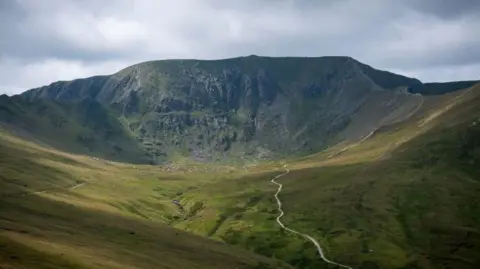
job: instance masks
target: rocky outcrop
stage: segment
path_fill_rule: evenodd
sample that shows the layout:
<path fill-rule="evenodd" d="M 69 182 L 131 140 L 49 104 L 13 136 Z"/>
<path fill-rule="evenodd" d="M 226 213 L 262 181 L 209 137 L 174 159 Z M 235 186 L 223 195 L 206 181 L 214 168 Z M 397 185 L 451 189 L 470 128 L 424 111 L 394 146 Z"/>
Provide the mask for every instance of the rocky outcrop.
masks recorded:
<path fill-rule="evenodd" d="M 383 124 L 398 120 L 415 109 L 419 101 L 417 97 L 402 89 L 419 89 L 423 84 L 418 80 L 375 69 L 348 57 L 292 58 L 275 58 L 251 56 L 231 59 L 210 61 L 192 60 L 172 60 L 145 62 L 125 69 L 113 75 L 95 77 L 67 82 L 57 82 L 50 85 L 25 92 L 22 97 L 29 100 L 50 99 L 60 102 L 75 102 L 86 98 L 94 100 L 114 113 L 152 159 L 159 162 L 178 154 L 195 159 L 208 161 L 273 158 L 288 154 L 301 154 L 315 151 L 345 139 L 357 139 Z"/>

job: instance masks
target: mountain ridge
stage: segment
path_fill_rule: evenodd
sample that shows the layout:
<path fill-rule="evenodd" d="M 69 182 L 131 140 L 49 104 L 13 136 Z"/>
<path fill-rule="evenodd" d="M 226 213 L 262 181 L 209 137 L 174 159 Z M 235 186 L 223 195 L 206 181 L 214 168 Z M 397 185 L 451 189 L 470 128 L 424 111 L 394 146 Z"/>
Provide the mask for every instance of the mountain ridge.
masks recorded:
<path fill-rule="evenodd" d="M 59 102 L 77 102 L 85 98 L 93 99 L 117 117 L 120 125 L 137 140 L 140 150 L 144 151 L 156 163 L 170 160 L 176 155 L 203 161 L 272 159 L 287 155 L 312 153 L 344 140 L 353 140 L 366 135 L 375 128 L 411 113 L 420 103 L 419 97 L 411 93 L 421 93 L 426 87 L 419 80 L 377 69 L 346 56 L 302 57 L 274 57 L 248 56 L 218 60 L 167 60 L 143 62 L 123 69 L 115 74 L 54 83 L 27 91 L 19 95 L 24 99 L 32 101 L 43 99 L 55 100 Z M 431 93 L 440 87 L 442 93 L 468 86 L 474 82 L 462 82 L 446 84 L 429 84 L 427 91 Z M 358 111 L 363 111 L 360 115 L 373 115 L 369 106 L 377 108 L 381 115 L 364 117 L 356 117 Z"/>
<path fill-rule="evenodd" d="M 282 224 L 318 240 L 330 260 L 357 268 L 466 268 L 479 268 L 480 222 L 479 216 L 480 110 L 480 84 L 470 87 L 471 82 L 460 82 L 418 85 L 416 80 L 367 68 L 347 59 L 332 60 L 270 59 L 251 57 L 238 63 L 154 62 L 131 67 L 111 76 L 55 84 L 22 96 L 0 96 L 0 154 L 2 165 L 0 198 L 5 199 L 0 239 L 8 249 L 14 242 L 20 251 L 6 253 L 19 258 L 4 260 L 21 265 L 32 259 L 31 249 L 46 254 L 38 239 L 54 243 L 47 251 L 73 259 L 80 266 L 120 267 L 108 261 L 121 261 L 125 266 L 168 267 L 179 262 L 186 268 L 221 266 L 234 262 L 246 268 L 278 268 L 282 262 L 227 249 L 225 260 L 213 244 L 167 228 L 164 224 L 281 260 L 297 268 L 325 268 L 329 265 L 319 258 L 314 245 L 282 231 L 275 221 L 279 214 L 271 179 L 280 176 L 286 163 L 289 171 L 281 177 Z M 182 254 L 185 246 L 205 251 L 199 256 Z M 108 252 L 100 259 L 92 260 L 88 253 Z M 149 259 L 159 253 L 170 259 Z M 140 163 L 163 163 L 169 165 L 136 165 Z M 39 146 L 22 138 L 55 147 Z M 176 255 L 162 254 L 165 250 L 173 250 Z M 39 262 L 52 262 L 48 257 Z M 426 94 L 412 93 L 420 89 Z"/>

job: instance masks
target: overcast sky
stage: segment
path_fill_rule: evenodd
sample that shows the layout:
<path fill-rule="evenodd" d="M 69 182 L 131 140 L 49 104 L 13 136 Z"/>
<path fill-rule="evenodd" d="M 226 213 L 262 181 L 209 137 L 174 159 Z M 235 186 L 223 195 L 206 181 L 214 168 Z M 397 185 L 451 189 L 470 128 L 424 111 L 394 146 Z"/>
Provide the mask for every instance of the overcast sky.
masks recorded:
<path fill-rule="evenodd" d="M 188 58 L 211 59 L 250 55 L 287 56 L 309 56 L 344 55 L 353 57 L 376 68 L 388 70 L 419 78 L 423 81 L 442 81 L 472 79 L 480 79 L 480 0 L 126 0 L 0 0 L 0 93 L 12 94 L 59 80 L 67 80 L 99 74 L 109 74 L 134 63 L 148 60 L 172 58 Z"/>

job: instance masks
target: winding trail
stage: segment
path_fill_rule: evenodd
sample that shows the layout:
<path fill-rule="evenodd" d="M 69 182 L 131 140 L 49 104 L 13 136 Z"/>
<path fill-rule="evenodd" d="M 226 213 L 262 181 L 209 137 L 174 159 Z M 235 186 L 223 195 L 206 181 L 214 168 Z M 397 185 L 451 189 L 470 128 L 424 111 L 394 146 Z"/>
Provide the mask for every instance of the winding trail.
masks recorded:
<path fill-rule="evenodd" d="M 67 189 L 72 190 L 82 186 L 86 184 L 85 182 L 83 183 L 81 183 Z"/>
<path fill-rule="evenodd" d="M 275 181 L 279 178 L 291 172 L 287 167 L 287 165 L 284 165 L 285 172 L 279 175 L 278 175 L 271 179 L 271 183 L 272 183 L 278 186 L 278 189 L 274 196 L 277 202 L 279 214 L 276 219 L 276 222 L 284 229 L 292 233 L 303 237 L 307 239 L 312 242 L 315 246 L 322 260 L 330 264 L 336 265 L 342 268 L 353 269 L 352 267 L 334 262 L 330 260 L 326 257 L 322 248 L 318 242 L 312 237 L 308 235 L 301 233 L 286 226 L 282 223 L 281 219 L 284 215 L 284 211 L 282 209 L 282 203 L 278 196 L 282 189 L 283 185 Z"/>
<path fill-rule="evenodd" d="M 378 129 L 379 128 L 376 128 L 373 130 L 368 134 L 359 140 L 359 141 L 352 144 L 348 145 L 340 150 L 336 152 L 332 153 L 328 155 L 327 154 L 327 158 L 331 158 L 352 148 L 360 144 L 371 137 L 372 136 L 373 136 Z"/>
<path fill-rule="evenodd" d="M 23 196 L 31 194 L 37 194 L 46 193 L 46 192 L 51 190 L 55 188 L 49 188 L 51 189 L 46 189 L 38 191 L 30 192 L 32 193 L 27 193 L 23 194 Z M 84 183 L 80 183 L 70 187 L 64 188 L 63 189 L 69 190 L 73 190 L 82 186 L 86 184 L 86 182 L 82 182 Z"/>

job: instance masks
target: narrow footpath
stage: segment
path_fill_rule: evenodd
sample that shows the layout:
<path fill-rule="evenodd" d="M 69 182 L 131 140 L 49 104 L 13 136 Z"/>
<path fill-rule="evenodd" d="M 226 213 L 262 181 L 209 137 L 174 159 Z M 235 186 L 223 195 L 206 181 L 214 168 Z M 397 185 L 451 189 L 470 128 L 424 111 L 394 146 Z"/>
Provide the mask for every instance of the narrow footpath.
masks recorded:
<path fill-rule="evenodd" d="M 312 237 L 308 235 L 301 233 L 286 226 L 282 223 L 281 219 L 284 215 L 284 211 L 282 209 L 282 203 L 278 196 L 282 189 L 283 185 L 275 180 L 291 172 L 287 167 L 287 165 L 284 165 L 285 172 L 279 175 L 278 175 L 271 179 L 271 183 L 272 183 L 278 186 L 278 189 L 274 196 L 277 202 L 278 210 L 281 213 L 277 216 L 276 221 L 280 227 L 287 231 L 305 238 L 312 242 L 315 246 L 322 260 L 330 264 L 336 265 L 342 268 L 353 269 L 352 267 L 334 262 L 326 258 L 323 250 L 319 243 Z"/>

